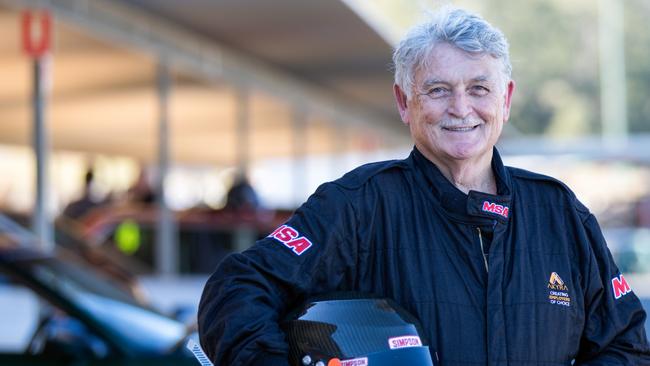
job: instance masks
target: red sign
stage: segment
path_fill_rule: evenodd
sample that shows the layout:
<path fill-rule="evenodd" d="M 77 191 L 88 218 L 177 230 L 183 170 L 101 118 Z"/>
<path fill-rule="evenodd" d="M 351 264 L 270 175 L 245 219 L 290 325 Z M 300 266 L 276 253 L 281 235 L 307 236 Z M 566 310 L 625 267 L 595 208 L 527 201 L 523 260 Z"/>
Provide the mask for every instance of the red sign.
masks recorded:
<path fill-rule="evenodd" d="M 50 51 L 51 43 L 51 29 L 52 23 L 50 14 L 46 11 L 40 11 L 36 12 L 28 11 L 24 11 L 22 14 L 21 25 L 23 50 L 30 56 L 37 58 L 42 56 Z"/>

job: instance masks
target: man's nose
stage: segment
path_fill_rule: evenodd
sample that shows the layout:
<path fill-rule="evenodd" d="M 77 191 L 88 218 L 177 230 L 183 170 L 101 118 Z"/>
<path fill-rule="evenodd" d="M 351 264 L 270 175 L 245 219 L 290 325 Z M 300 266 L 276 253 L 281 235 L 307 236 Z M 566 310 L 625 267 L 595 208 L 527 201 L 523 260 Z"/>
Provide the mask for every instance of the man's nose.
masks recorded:
<path fill-rule="evenodd" d="M 452 116 L 459 118 L 465 118 L 470 114 L 472 110 L 471 103 L 466 93 L 457 90 L 449 100 L 448 113 Z"/>

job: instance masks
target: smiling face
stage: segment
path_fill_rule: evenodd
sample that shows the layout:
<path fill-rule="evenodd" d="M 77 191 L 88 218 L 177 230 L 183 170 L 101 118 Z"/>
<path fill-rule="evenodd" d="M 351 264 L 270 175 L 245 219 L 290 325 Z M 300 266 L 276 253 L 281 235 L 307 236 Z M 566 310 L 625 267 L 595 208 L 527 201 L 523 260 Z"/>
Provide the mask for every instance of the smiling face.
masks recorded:
<path fill-rule="evenodd" d="M 435 46 L 429 54 L 426 62 L 416 70 L 413 87 L 409 97 L 396 85 L 395 92 L 401 117 L 404 123 L 408 125 L 416 146 L 430 161 L 451 164 L 462 162 L 480 162 L 492 158 L 492 149 L 501 134 L 503 125 L 509 116 L 511 98 L 515 83 L 505 76 L 502 62 L 487 54 L 471 54 L 447 43 L 442 43 Z"/>

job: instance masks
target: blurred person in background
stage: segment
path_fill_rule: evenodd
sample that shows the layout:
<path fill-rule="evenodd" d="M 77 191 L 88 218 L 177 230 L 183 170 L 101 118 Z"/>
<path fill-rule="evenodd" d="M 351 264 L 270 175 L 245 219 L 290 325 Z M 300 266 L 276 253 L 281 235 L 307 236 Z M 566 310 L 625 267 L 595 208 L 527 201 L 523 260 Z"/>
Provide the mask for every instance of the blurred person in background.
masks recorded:
<path fill-rule="evenodd" d="M 106 201 L 100 198 L 95 194 L 94 189 L 95 179 L 93 170 L 89 167 L 84 176 L 84 186 L 82 196 L 78 199 L 68 204 L 63 210 L 62 215 L 67 218 L 75 220 L 79 220 L 86 214 L 93 209 L 107 203 Z"/>
<path fill-rule="evenodd" d="M 227 193 L 225 209 L 228 209 L 238 211 L 254 211 L 258 209 L 260 205 L 258 196 L 255 190 L 249 181 L 245 173 L 239 172 L 236 176 L 232 185 Z"/>
<path fill-rule="evenodd" d="M 460 9 L 444 8 L 430 21 L 412 29 L 394 51 L 395 77 L 394 93 L 402 120 L 409 129 L 415 146 L 407 159 L 367 164 L 335 181 L 323 184 L 282 226 L 244 252 L 226 257 L 206 284 L 199 308 L 199 328 L 202 346 L 216 365 L 287 365 L 287 345 L 279 322 L 291 307 L 312 296 L 335 291 L 354 291 L 392 298 L 422 321 L 434 361 L 447 365 L 650 365 L 650 350 L 644 328 L 646 313 L 612 259 L 595 217 L 560 180 L 503 165 L 495 145 L 509 116 L 515 85 L 511 78 L 508 44 L 502 33 L 479 17 Z"/>
<path fill-rule="evenodd" d="M 143 166 L 140 171 L 136 180 L 130 188 L 129 188 L 127 196 L 129 201 L 131 202 L 148 205 L 151 205 L 157 202 L 157 194 L 156 190 L 152 185 L 149 177 L 148 170 Z"/>

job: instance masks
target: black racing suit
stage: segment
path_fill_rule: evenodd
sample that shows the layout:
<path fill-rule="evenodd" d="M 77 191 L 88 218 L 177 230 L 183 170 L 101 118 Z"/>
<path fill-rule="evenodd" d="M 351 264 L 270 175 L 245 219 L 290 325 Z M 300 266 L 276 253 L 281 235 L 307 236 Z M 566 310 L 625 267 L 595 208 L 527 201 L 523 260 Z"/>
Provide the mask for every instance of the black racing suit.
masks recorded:
<path fill-rule="evenodd" d="M 569 189 L 557 180 L 519 169 L 504 167 L 495 148 L 492 167 L 497 179 L 497 196 L 473 191 L 466 195 L 456 189 L 416 148 L 406 160 L 365 164 L 335 181 L 321 185 L 285 225 L 241 254 L 233 254 L 222 262 L 207 283 L 199 307 L 199 329 L 202 346 L 216 365 L 287 365 L 287 346 L 278 323 L 289 308 L 311 295 L 339 291 L 356 291 L 390 297 L 421 320 L 433 354 L 444 365 L 570 365 L 574 359 L 577 365 L 650 365 L 650 350 L 644 329 L 645 313 L 636 295 L 630 290 L 613 261 L 594 216 L 575 197 Z"/>

